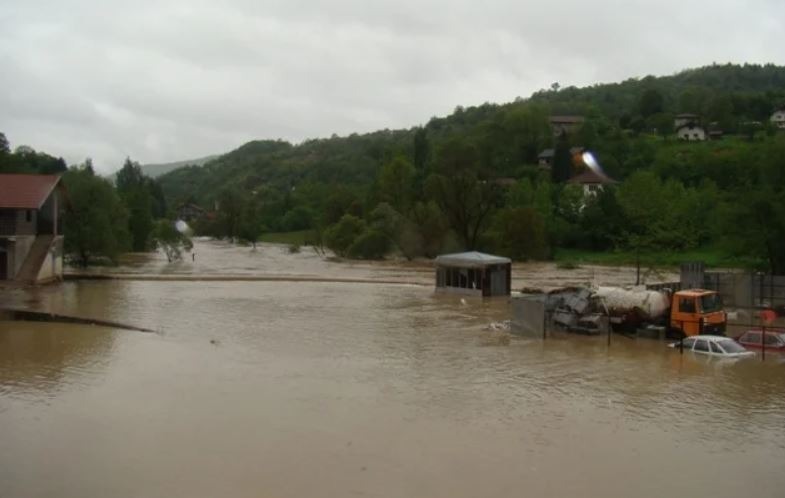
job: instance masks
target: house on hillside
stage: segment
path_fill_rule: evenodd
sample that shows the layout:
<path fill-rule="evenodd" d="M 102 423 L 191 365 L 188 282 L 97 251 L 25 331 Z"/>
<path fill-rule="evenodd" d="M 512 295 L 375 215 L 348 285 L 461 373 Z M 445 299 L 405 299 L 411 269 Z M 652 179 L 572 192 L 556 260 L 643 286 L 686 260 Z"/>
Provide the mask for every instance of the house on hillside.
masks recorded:
<path fill-rule="evenodd" d="M 565 115 L 561 116 L 549 116 L 549 122 L 554 135 L 557 136 L 571 133 L 581 126 L 585 120 L 583 116 L 573 115 Z"/>
<path fill-rule="evenodd" d="M 684 125 L 676 129 L 676 133 L 677 137 L 681 140 L 688 141 L 704 141 L 707 139 L 708 135 L 706 131 L 703 127 L 693 123 Z"/>
<path fill-rule="evenodd" d="M 569 179 L 567 183 L 571 184 L 580 185 L 583 190 L 584 199 L 590 196 L 595 196 L 607 186 L 618 183 L 618 182 L 603 174 L 594 171 L 593 169 L 587 168 L 584 171 Z"/>
<path fill-rule="evenodd" d="M 61 279 L 63 272 L 63 241 L 61 217 L 67 199 L 65 190 L 59 175 L 4 174 L 0 174 L 0 280 L 11 280 L 22 283 L 41 283 Z"/>
<path fill-rule="evenodd" d="M 770 120 L 777 128 L 781 129 L 785 129 L 785 107 L 775 110 L 770 119 Z"/>
<path fill-rule="evenodd" d="M 195 220 L 199 219 L 203 217 L 207 214 L 206 210 L 192 203 L 187 203 L 180 205 L 177 209 L 177 218 L 190 223 Z"/>
<path fill-rule="evenodd" d="M 436 293 L 450 293 L 482 297 L 501 296 L 509 296 L 511 292 L 511 262 L 509 258 L 473 251 L 461 253 L 441 255 L 436 258 Z"/>
<path fill-rule="evenodd" d="M 538 164 L 542 167 L 548 169 L 552 166 L 553 162 L 554 153 L 554 149 L 550 148 L 548 149 L 544 149 L 538 156 Z M 582 154 L 586 149 L 583 147 L 578 146 L 570 148 L 570 153 L 573 158 Z"/>
<path fill-rule="evenodd" d="M 683 113 L 675 116 L 674 119 L 674 129 L 677 129 L 683 126 L 691 124 L 696 124 L 700 122 L 700 116 L 695 114 L 687 113 Z"/>

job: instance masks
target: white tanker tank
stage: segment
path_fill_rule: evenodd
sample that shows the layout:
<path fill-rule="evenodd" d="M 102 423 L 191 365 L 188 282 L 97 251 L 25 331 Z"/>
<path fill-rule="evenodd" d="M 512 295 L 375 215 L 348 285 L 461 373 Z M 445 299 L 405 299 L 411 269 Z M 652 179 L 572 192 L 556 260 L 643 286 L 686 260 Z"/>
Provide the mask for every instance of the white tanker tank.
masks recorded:
<path fill-rule="evenodd" d="M 671 294 L 667 291 L 648 290 L 644 288 L 627 289 L 618 287 L 601 287 L 592 292 L 591 298 L 595 303 L 595 308 L 606 308 L 608 314 L 612 317 L 622 317 L 632 314 L 645 321 L 654 321 L 666 317 L 670 307 Z"/>

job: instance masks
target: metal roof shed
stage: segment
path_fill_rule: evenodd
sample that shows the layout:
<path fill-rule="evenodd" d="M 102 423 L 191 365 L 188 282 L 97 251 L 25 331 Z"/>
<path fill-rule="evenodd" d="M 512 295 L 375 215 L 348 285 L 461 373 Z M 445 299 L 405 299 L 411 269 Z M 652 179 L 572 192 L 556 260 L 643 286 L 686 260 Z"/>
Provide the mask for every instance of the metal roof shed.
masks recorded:
<path fill-rule="evenodd" d="M 505 295 L 510 295 L 511 283 L 511 262 L 509 258 L 472 251 L 462 253 L 450 254 L 438 256 L 435 261 L 436 267 L 436 292 L 452 293 L 487 297 Z"/>

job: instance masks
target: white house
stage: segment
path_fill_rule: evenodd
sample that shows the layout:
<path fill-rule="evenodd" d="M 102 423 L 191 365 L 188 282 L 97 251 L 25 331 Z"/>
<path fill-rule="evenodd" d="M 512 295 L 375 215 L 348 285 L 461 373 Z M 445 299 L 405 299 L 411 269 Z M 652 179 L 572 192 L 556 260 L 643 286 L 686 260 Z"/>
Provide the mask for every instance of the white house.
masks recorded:
<path fill-rule="evenodd" d="M 773 113 L 770 119 L 773 124 L 778 128 L 785 129 L 785 108 L 780 108 Z"/>
<path fill-rule="evenodd" d="M 606 186 L 616 184 L 617 182 L 611 178 L 603 174 L 599 173 L 587 168 L 586 170 L 568 180 L 568 183 L 573 184 L 580 185 L 583 190 L 584 198 L 597 195 Z"/>
<path fill-rule="evenodd" d="M 674 119 L 674 128 L 678 129 L 683 126 L 699 122 L 699 116 L 695 114 L 687 113 L 683 113 L 675 116 Z"/>
<path fill-rule="evenodd" d="M 675 132 L 680 140 L 691 141 L 705 141 L 707 138 L 707 134 L 706 130 L 702 127 L 697 125 L 691 124 L 680 126 Z"/>

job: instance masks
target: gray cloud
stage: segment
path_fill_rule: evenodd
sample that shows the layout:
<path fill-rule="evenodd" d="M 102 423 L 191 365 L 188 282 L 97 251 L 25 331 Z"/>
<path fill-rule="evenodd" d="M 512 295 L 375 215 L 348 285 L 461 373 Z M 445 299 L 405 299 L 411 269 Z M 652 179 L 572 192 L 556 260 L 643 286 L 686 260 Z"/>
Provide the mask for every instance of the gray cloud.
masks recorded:
<path fill-rule="evenodd" d="M 456 106 L 509 101 L 559 81 L 563 85 L 583 85 L 665 73 L 718 61 L 785 63 L 785 3 L 767 0 L 694 2 L 588 1 L 380 1 L 338 0 L 323 2 L 297 0 L 147 1 L 130 2 L 13 0 L 0 5 L 0 128 L 14 145 L 27 144 L 77 163 L 90 155 L 102 172 L 117 169 L 126 155 L 142 162 L 171 161 L 226 151 L 254 138 L 283 138 L 295 141 L 315 137 L 411 126 L 450 112 Z"/>

